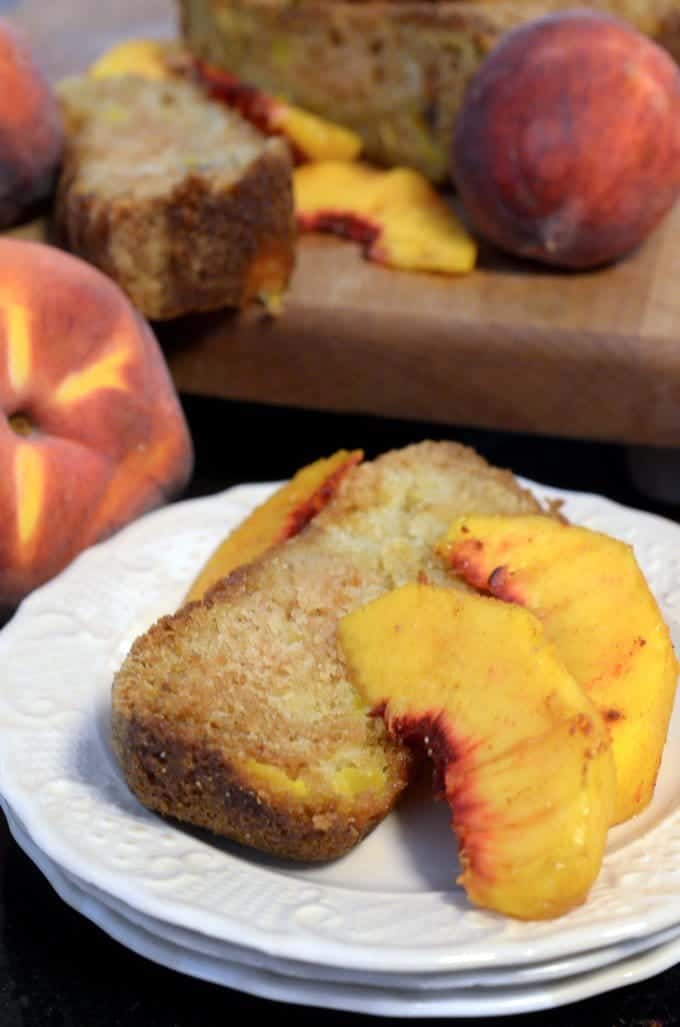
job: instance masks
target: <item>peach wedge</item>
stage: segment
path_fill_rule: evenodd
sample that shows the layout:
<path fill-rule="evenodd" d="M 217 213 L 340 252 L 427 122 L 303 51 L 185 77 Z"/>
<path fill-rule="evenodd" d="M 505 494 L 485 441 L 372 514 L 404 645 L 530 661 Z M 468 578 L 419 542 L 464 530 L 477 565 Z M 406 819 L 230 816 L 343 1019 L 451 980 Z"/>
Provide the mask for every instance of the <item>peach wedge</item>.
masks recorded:
<path fill-rule="evenodd" d="M 346 616 L 339 625 L 339 639 L 351 680 L 374 713 L 382 713 L 390 734 L 401 741 L 423 745 L 434 762 L 437 782 L 449 803 L 463 870 L 459 880 L 471 901 L 485 908 L 522 919 L 543 919 L 558 916 L 584 901 L 599 872 L 616 794 L 615 770 L 607 728 L 597 710 L 561 662 L 538 619 L 527 610 L 489 598 L 423 584 L 406 584 Z"/>
<path fill-rule="evenodd" d="M 455 522 L 437 548 L 452 569 L 477 590 L 526 607 L 538 616 L 568 670 L 597 705 L 610 731 L 617 771 L 618 793 L 613 822 L 622 822 L 644 809 L 653 795 L 676 689 L 678 669 L 669 632 L 630 546 L 604 534 L 544 517 L 469 516 Z"/>
<path fill-rule="evenodd" d="M 359 243 L 367 259 L 393 268 L 451 274 L 464 274 L 473 270 L 477 257 L 477 245 L 449 204 L 422 175 L 410 168 L 378 169 L 363 162 L 326 160 L 303 164 L 294 171 L 294 188 L 296 219 L 301 231 L 328 232 Z"/>
<path fill-rule="evenodd" d="M 275 492 L 226 537 L 213 553 L 192 584 L 185 598 L 185 602 L 201 599 L 210 588 L 236 568 L 254 560 L 274 545 L 296 535 L 328 502 L 345 473 L 362 460 L 363 452 L 340 450 L 330 457 L 322 458 L 300 469 L 291 479 Z"/>

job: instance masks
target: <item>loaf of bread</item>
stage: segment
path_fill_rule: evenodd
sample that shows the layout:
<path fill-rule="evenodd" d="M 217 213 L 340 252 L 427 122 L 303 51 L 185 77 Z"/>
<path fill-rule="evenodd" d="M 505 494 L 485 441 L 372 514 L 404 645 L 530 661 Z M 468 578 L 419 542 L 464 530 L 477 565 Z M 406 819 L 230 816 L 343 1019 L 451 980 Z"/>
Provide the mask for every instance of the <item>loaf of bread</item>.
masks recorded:
<path fill-rule="evenodd" d="M 176 79 L 154 81 L 129 75 L 98 79 L 86 76 L 65 80 L 58 89 L 67 131 L 67 151 L 56 198 L 55 219 L 59 241 L 68 249 L 99 267 L 122 287 L 137 308 L 150 319 L 165 319 L 196 311 L 245 306 L 252 298 L 275 299 L 285 288 L 294 264 L 295 240 L 291 160 L 285 141 L 264 137 L 236 113 L 207 98 L 195 85 Z"/>
<path fill-rule="evenodd" d="M 356 131 L 363 138 L 365 156 L 381 164 L 413 166 L 437 182 L 447 179 L 452 129 L 467 81 L 494 44 L 509 28 L 551 11 L 574 6 L 573 0 L 328 0 L 179 0 L 184 39 L 194 54 L 225 69 L 240 78 Z M 680 11 L 676 0 L 589 0 L 583 4 L 621 16 L 680 56 Z"/>
<path fill-rule="evenodd" d="M 160 620 L 135 642 L 114 680 L 112 694 L 112 741 L 130 789 L 150 809 L 279 856 L 304 860 L 332 859 L 347 851 L 390 811 L 409 779 L 413 759 L 406 749 L 387 738 L 381 717 L 369 717 L 347 675 L 336 640 L 338 620 L 345 614 L 390 589 L 416 578 L 462 588 L 432 554 L 432 545 L 456 516 L 476 511 L 521 514 L 541 509 L 536 501 L 509 473 L 493 468 L 472 451 L 452 443 L 423 442 L 382 456 L 348 470 L 332 500 L 301 533 L 224 579 L 203 598 Z"/>

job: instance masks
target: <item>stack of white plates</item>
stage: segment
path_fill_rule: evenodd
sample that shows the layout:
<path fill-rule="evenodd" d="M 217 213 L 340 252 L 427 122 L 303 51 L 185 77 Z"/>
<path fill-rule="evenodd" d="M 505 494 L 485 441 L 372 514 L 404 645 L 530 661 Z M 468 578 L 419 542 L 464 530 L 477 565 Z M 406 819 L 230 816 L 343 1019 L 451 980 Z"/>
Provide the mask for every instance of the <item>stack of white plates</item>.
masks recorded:
<path fill-rule="evenodd" d="M 447 809 L 413 794 L 350 855 L 326 867 L 283 863 L 166 822 L 144 809 L 129 793 L 109 748 L 108 714 L 111 680 L 132 640 L 158 616 L 177 606 L 199 567 L 225 532 L 268 494 L 273 485 L 244 486 L 210 498 L 172 505 L 137 521 L 109 541 L 84 553 L 58 578 L 32 595 L 0 635 L 0 799 L 14 836 L 65 900 L 129 948 L 175 970 L 264 997 L 316 1006 L 392 1016 L 478 1016 L 510 1014 L 556 1006 L 644 979 L 680 960 L 680 713 L 676 707 L 653 804 L 634 820 L 611 831 L 603 868 L 585 905 L 554 921 L 524 923 L 475 909 L 456 885 L 457 857 Z M 561 493 L 529 483 L 537 495 L 564 498 L 568 518 L 631 542 L 679 646 L 680 638 L 680 526 L 591 496 Z"/>

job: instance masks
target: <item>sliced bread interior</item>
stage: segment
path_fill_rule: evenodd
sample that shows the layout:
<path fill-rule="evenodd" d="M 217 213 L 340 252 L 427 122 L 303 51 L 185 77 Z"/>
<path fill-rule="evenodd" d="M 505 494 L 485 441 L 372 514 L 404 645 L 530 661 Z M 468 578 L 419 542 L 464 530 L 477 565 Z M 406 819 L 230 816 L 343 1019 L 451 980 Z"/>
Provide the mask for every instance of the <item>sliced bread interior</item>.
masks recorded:
<path fill-rule="evenodd" d="M 292 188 L 292 163 L 287 145 L 281 138 L 266 138 L 235 112 L 208 98 L 198 87 L 179 79 L 152 80 L 130 75 L 96 78 L 85 75 L 61 82 L 59 96 L 66 128 L 67 150 L 56 198 L 55 221 L 60 243 L 100 268 L 119 284 L 142 314 L 153 319 L 168 319 L 190 312 L 245 305 L 252 299 L 274 297 L 286 288 L 295 260 L 295 231 Z"/>

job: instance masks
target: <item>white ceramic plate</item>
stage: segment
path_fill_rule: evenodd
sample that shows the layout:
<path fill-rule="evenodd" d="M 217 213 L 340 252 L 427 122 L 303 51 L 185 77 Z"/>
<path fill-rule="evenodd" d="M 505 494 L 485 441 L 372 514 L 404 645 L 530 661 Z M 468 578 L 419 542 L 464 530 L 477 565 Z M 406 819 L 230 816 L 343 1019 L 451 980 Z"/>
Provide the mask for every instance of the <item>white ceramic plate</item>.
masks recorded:
<path fill-rule="evenodd" d="M 639 954 L 630 955 L 606 967 L 552 981 L 490 988 L 482 985 L 460 989 L 452 988 L 429 992 L 410 991 L 392 984 L 384 987 L 365 987 L 355 983 L 295 976 L 196 951 L 156 934 L 152 926 L 130 921 L 117 910 L 99 901 L 80 887 L 37 848 L 8 810 L 8 819 L 15 838 L 42 871 L 61 898 L 96 924 L 114 939 L 144 957 L 175 971 L 262 998 L 291 1002 L 302 1005 L 384 1016 L 417 1018 L 504 1016 L 554 1008 L 644 980 L 668 968 L 680 960 L 680 938 L 674 937 Z"/>
<path fill-rule="evenodd" d="M 476 971 L 444 972 L 425 974 L 389 974 L 320 966 L 313 963 L 281 959 L 256 950 L 219 941 L 148 916 L 90 885 L 85 884 L 53 863 L 29 840 L 25 830 L 12 810 L 4 806 L 5 814 L 15 839 L 51 882 L 57 891 L 78 910 L 88 915 L 89 899 L 94 900 L 95 922 L 105 927 L 100 918 L 109 910 L 118 921 L 124 921 L 170 946 L 218 961 L 238 964 L 250 969 L 261 970 L 298 978 L 345 984 L 356 984 L 403 991 L 458 990 L 469 988 L 520 987 L 545 983 L 606 966 L 680 937 L 680 925 L 626 942 L 589 950 L 560 959 L 517 966 L 481 969 Z M 55 878 L 71 887 L 71 892 L 63 896 L 63 888 L 57 887 Z M 80 904 L 71 902 L 70 893 L 80 897 Z"/>
<path fill-rule="evenodd" d="M 456 855 L 445 807 L 406 802 L 348 857 L 322 868 L 281 863 L 173 826 L 145 810 L 128 792 L 108 745 L 108 710 L 111 679 L 134 637 L 158 616 L 178 605 L 196 570 L 227 531 L 271 491 L 272 485 L 245 486 L 205 499 L 172 505 L 138 520 L 109 541 L 82 554 L 60 577 L 29 597 L 0 636 L 0 790 L 36 846 L 67 873 L 147 916 L 219 941 L 242 946 L 279 958 L 370 973 L 450 973 L 558 960 L 587 950 L 642 938 L 680 922 L 680 713 L 674 715 L 654 802 L 639 818 L 611 832 L 605 863 L 587 903 L 558 921 L 526 924 L 474 909 L 455 885 Z M 533 485 L 537 495 L 565 498 L 568 517 L 631 542 L 673 630 L 676 646 L 680 637 L 680 526 L 592 496 L 560 493 Z"/>

